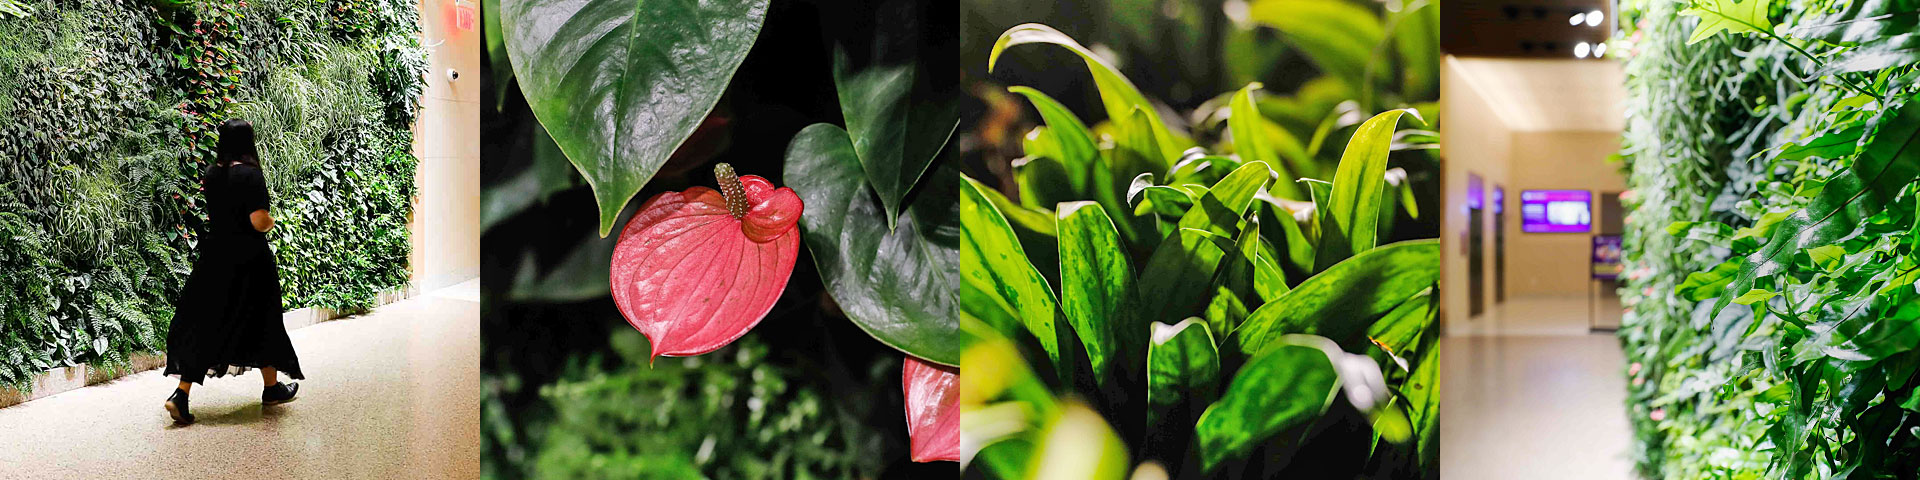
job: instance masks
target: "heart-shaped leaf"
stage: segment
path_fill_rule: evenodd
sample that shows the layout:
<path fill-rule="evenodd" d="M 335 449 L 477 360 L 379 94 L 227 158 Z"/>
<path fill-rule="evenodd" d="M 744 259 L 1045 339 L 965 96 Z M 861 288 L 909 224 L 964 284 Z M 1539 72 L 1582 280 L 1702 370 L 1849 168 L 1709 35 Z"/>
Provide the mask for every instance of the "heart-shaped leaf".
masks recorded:
<path fill-rule="evenodd" d="M 620 234 L 613 254 L 611 272 L 612 295 L 623 316 L 651 341 L 654 356 L 688 356 L 710 352 L 738 338 L 765 317 L 785 287 L 797 257 L 800 235 L 794 228 L 803 211 L 801 199 L 789 188 L 776 188 L 764 178 L 754 176 L 736 177 L 731 167 L 723 163 L 715 168 L 720 191 L 698 186 L 682 192 L 663 192 L 646 201 Z"/>
<path fill-rule="evenodd" d="M 609 233 L 625 204 L 643 187 L 711 111 L 757 37 L 767 11 L 768 0 L 721 0 L 701 2 L 643 2 L 604 0 L 500 0 L 504 40 L 514 74 L 532 110 L 593 189 L 600 211 L 602 237 Z"/>
<path fill-rule="evenodd" d="M 825 286 L 848 318 L 876 339 L 910 355 L 944 365 L 958 365 L 961 347 L 955 305 L 959 227 L 956 217 L 957 173 L 943 165 L 927 176 L 890 232 L 881 206 L 874 201 L 847 133 L 833 124 L 813 124 L 797 134 L 788 146 L 784 176 L 810 207 L 800 219 L 801 230 Z"/>
<path fill-rule="evenodd" d="M 904 361 L 903 378 L 907 421 L 911 445 L 911 457 L 914 462 L 959 461 L 960 423 L 958 373 L 956 368 L 930 363 L 910 356 Z"/>
<path fill-rule="evenodd" d="M 927 15 L 922 2 L 884 2 L 869 13 L 873 33 L 834 45 L 833 72 L 839 102 L 847 130 L 868 182 L 880 199 L 889 228 L 904 206 L 904 199 L 944 147 L 958 126 L 957 102 L 950 82 L 919 61 L 920 52 L 931 47 L 922 40 Z"/>

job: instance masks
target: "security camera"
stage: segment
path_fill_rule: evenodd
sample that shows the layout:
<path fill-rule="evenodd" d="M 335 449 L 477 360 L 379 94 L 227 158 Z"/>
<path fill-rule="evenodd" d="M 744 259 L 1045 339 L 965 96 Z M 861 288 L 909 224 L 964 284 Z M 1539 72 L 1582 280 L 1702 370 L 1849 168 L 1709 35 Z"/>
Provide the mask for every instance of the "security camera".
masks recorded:
<path fill-rule="evenodd" d="M 457 81 L 460 76 L 459 72 L 455 69 L 449 68 L 446 73 L 446 75 L 449 81 Z"/>

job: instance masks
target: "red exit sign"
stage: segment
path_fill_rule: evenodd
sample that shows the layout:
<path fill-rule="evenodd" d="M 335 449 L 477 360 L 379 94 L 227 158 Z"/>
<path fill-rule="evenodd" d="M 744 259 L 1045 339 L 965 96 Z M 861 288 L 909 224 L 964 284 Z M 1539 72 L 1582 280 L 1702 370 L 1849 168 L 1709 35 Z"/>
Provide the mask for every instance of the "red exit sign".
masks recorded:
<path fill-rule="evenodd" d="M 465 31 L 473 31 L 475 27 L 477 15 L 477 10 L 471 0 L 455 0 L 455 18 L 456 28 Z"/>

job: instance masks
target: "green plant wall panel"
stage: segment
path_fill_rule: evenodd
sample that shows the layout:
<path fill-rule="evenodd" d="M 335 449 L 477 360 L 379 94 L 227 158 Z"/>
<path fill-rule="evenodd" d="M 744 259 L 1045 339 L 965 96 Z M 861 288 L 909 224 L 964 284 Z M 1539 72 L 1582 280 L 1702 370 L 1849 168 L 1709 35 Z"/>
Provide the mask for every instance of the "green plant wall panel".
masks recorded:
<path fill-rule="evenodd" d="M 1920 470 L 1920 396 L 1915 393 L 1920 356 L 1920 230 L 1916 228 L 1916 175 L 1920 175 L 1920 107 L 1915 88 L 1920 52 L 1912 40 L 1920 3 L 1909 0 L 1764 0 L 1679 2 L 1644 0 L 1626 2 L 1614 51 L 1624 52 L 1629 98 L 1621 159 L 1632 189 L 1626 193 L 1626 272 L 1620 294 L 1627 311 L 1619 335 L 1627 357 L 1628 413 L 1638 437 L 1634 460 L 1645 478 L 1910 478 Z"/>
<path fill-rule="evenodd" d="M 132 353 L 162 351 L 177 291 L 191 267 L 203 217 L 198 177 L 214 156 L 215 126 L 229 118 L 247 118 L 256 127 L 278 226 L 269 234 L 280 264 L 285 307 L 365 308 L 380 291 L 407 283 L 408 229 L 415 165 L 410 128 L 417 116 L 428 63 L 420 40 L 418 3 L 405 0 L 251 0 L 244 2 L 184 2 L 160 0 L 11 0 L 12 8 L 0 8 L 0 186 L 0 302 L 0 384 L 15 387 L 48 368 L 82 364 L 123 367 Z"/>

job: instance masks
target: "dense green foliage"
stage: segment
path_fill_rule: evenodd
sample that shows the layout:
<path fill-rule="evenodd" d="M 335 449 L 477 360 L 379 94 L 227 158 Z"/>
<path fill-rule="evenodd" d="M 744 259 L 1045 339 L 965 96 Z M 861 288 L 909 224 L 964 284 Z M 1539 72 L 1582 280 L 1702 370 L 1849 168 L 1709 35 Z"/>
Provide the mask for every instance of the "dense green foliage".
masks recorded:
<path fill-rule="evenodd" d="M 0 383 L 14 387 L 47 368 L 85 363 L 124 365 L 128 354 L 162 350 L 174 298 L 192 262 L 193 246 L 204 219 L 197 178 L 213 156 L 215 126 L 230 117 L 255 121 L 279 225 L 271 235 L 280 263 L 285 307 L 355 308 L 369 304 L 377 291 L 406 283 L 407 229 L 415 161 L 408 151 L 427 64 L 418 37 L 416 3 L 398 0 L 357 2 L 348 9 L 317 0 L 258 0 L 251 2 L 150 2 L 130 0 L 35 0 L 0 6 L 0 183 L 9 187 L 0 192 L 0 257 L 8 274 L 0 283 Z"/>
<path fill-rule="evenodd" d="M 1920 5 L 1908 0 L 1773 1 L 1683 3 L 1648 1 L 1623 5 L 1630 99 L 1623 157 L 1629 177 L 1625 283 L 1620 293 L 1628 309 L 1619 335 L 1631 362 L 1628 410 L 1640 440 L 1636 460 L 1642 473 L 1653 478 L 1909 478 L 1920 470 L 1920 377 L 1920 230 L 1916 230 L 1916 177 L 1920 171 L 1920 102 L 1913 102 L 1920 51 L 1910 45 Z"/>
<path fill-rule="evenodd" d="M 994 45 L 990 63 L 1020 45 L 1043 44 L 1074 52 L 1092 75 L 1110 123 L 1093 130 L 1061 104 L 1032 87 L 1011 87 L 1034 106 L 1046 123 L 1025 136 L 1024 157 L 1013 163 L 1019 201 L 970 176 L 960 188 L 962 323 L 973 344 L 963 353 L 963 369 L 996 373 L 962 376 L 970 474 L 996 478 L 1034 478 L 1067 471 L 1084 478 L 1125 478 L 1133 468 L 1161 468 L 1177 477 L 1421 478 L 1438 475 L 1437 337 L 1432 294 L 1438 268 L 1439 242 L 1429 239 L 1388 243 L 1397 214 L 1411 212 L 1403 170 L 1388 165 L 1424 155 L 1415 142 L 1395 144 L 1399 124 L 1420 122 L 1410 109 L 1389 110 L 1335 127 L 1346 136 L 1345 148 L 1325 150 L 1336 160 L 1322 165 L 1311 156 L 1277 151 L 1277 130 L 1256 106 L 1260 84 L 1247 85 L 1225 96 L 1216 148 L 1187 147 L 1201 133 L 1177 131 L 1161 118 L 1144 94 L 1099 55 L 1051 27 L 1029 23 L 1009 29 Z M 1303 178 L 1290 172 L 1309 171 L 1331 181 Z M 1209 153 L 1231 145 L 1232 155 Z"/>
<path fill-rule="evenodd" d="M 877 469 L 878 457 L 860 454 L 884 439 L 878 431 L 842 425 L 843 410 L 828 404 L 858 399 L 839 398 L 817 386 L 790 381 L 789 367 L 768 361 L 768 350 L 758 336 L 750 336 L 713 354 L 650 365 L 647 340 L 632 328 L 614 330 L 610 342 L 616 358 L 603 362 L 597 354 L 571 360 L 560 381 L 541 387 L 541 396 L 555 409 L 552 427 L 537 431 L 529 443 L 539 446 L 531 460 L 542 476 L 553 478 L 723 478 L 752 479 L 857 478 Z M 879 363 L 860 373 L 875 383 L 898 375 L 898 366 Z M 728 452 L 760 452 L 754 455 L 739 455 Z M 742 432 L 738 435 L 719 435 L 715 432 Z"/>

